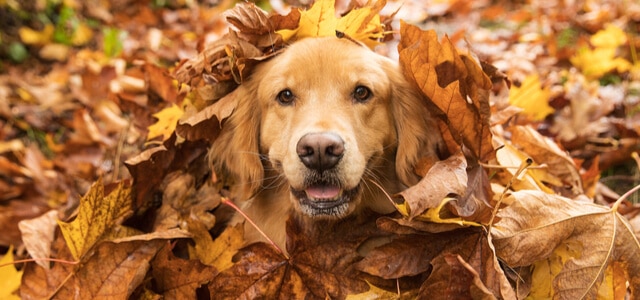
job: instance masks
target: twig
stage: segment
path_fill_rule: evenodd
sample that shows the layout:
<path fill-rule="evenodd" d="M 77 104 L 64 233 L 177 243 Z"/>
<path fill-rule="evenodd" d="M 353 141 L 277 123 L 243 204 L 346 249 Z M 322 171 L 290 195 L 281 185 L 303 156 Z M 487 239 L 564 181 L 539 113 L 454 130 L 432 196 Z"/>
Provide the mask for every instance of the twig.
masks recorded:
<path fill-rule="evenodd" d="M 500 206 L 508 190 L 512 185 L 515 179 L 520 176 L 520 174 L 526 170 L 533 162 L 532 158 L 528 158 L 524 161 L 523 161 L 518 169 L 512 177 L 503 191 L 498 201 L 494 207 L 488 226 L 487 231 L 489 235 L 493 225 L 494 220 L 496 216 Z"/>

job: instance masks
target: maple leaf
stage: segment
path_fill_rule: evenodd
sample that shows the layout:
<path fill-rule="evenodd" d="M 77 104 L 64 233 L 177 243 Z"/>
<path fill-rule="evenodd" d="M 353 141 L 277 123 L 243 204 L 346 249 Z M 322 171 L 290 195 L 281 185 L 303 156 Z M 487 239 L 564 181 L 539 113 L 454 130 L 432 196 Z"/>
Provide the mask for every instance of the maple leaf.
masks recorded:
<path fill-rule="evenodd" d="M 491 158 L 494 154 L 489 126 L 490 110 L 488 100 L 488 92 L 491 88 L 491 81 L 479 65 L 468 56 L 459 54 L 446 36 L 442 39 L 442 43 L 438 42 L 435 30 L 424 31 L 415 26 L 401 22 L 401 39 L 398 47 L 400 64 L 406 77 L 415 83 L 430 100 L 441 111 L 438 116 L 444 118 L 451 136 L 458 145 L 463 145 L 471 150 L 475 157 L 481 161 L 485 161 Z M 450 148 L 451 153 L 458 152 Z"/>
<path fill-rule="evenodd" d="M 154 124 L 148 127 L 149 133 L 148 131 L 147 141 L 159 136 L 162 137 L 162 141 L 166 141 L 171 135 L 175 130 L 179 119 L 183 116 L 184 112 L 182 108 L 174 104 L 153 115 L 153 116 L 159 120 Z"/>
<path fill-rule="evenodd" d="M 496 223 L 491 232 L 497 255 L 510 267 L 534 266 L 533 282 L 534 286 L 548 286 L 548 290 L 535 292 L 567 299 L 594 298 L 607 275 L 607 270 L 612 263 L 619 262 L 623 266 L 632 295 L 636 295 L 640 288 L 640 278 L 630 274 L 638 274 L 640 263 L 640 244 L 627 221 L 613 209 L 607 209 L 599 205 L 576 202 L 560 196 L 534 191 L 523 190 L 511 193 L 508 197 L 514 198 L 511 205 L 499 211 L 500 221 Z M 552 283 L 544 285 L 540 280 Z"/>
<path fill-rule="evenodd" d="M 14 247 L 9 247 L 6 254 L 0 258 L 0 299 L 15 300 L 21 298 L 14 294 L 19 288 L 24 270 L 17 271 L 14 266 L 10 265 L 14 260 L 13 255 Z"/>
<path fill-rule="evenodd" d="M 68 222 L 57 221 L 73 257 L 77 260 L 81 259 L 91 248 L 108 235 L 110 231 L 113 231 L 122 220 L 131 213 L 131 188 L 126 186 L 125 183 L 119 183 L 115 190 L 105 196 L 104 193 L 104 186 L 101 178 L 92 185 L 89 191 L 80 201 L 80 205 L 78 213 L 74 221 Z"/>
<path fill-rule="evenodd" d="M 550 92 L 549 87 L 542 88 L 538 74 L 533 74 L 526 77 L 520 86 L 512 86 L 509 93 L 509 102 L 515 106 L 523 109 L 522 114 L 530 117 L 534 121 L 539 121 L 544 119 L 548 115 L 554 112 L 554 108 L 550 107 L 548 102 L 550 97 Z"/>
<path fill-rule="evenodd" d="M 160 239 L 148 241 L 140 240 L 121 243 L 103 242 L 96 246 L 95 251 L 80 267 L 72 272 L 73 276 L 60 287 L 55 294 L 55 298 L 68 299 L 79 299 L 116 298 L 123 299 L 129 297 L 133 292 L 143 281 L 150 266 L 149 262 L 166 242 Z"/>
<path fill-rule="evenodd" d="M 627 38 L 625 32 L 615 25 L 607 24 L 604 29 L 599 31 L 591 37 L 590 42 L 594 49 L 586 47 L 579 49 L 575 55 L 570 58 L 571 63 L 575 66 L 581 69 L 585 76 L 589 78 L 596 79 L 601 77 L 607 73 L 614 71 L 623 72 L 630 70 L 632 66 L 630 62 L 623 58 L 617 56 L 618 47 L 627 43 Z"/>
<path fill-rule="evenodd" d="M 171 251 L 171 246 L 167 242 L 151 262 L 152 272 L 160 293 L 166 298 L 175 299 L 196 299 L 196 289 L 207 283 L 214 277 L 217 272 L 215 268 L 203 264 L 197 260 L 186 260 L 175 257 Z"/>
<path fill-rule="evenodd" d="M 311 37 L 335 36 L 337 31 L 341 32 L 350 37 L 365 44 L 371 48 L 379 44 L 378 40 L 384 37 L 385 32 L 380 20 L 379 13 L 386 4 L 386 0 L 378 0 L 373 3 L 369 2 L 363 7 L 352 10 L 340 18 L 336 17 L 336 13 L 333 0 L 321 0 L 315 1 L 310 9 L 300 12 L 300 20 L 297 28 L 291 30 L 289 29 L 276 31 L 282 36 L 284 41 L 294 40 Z"/>
<path fill-rule="evenodd" d="M 365 279 L 373 278 L 357 271 L 354 264 L 362 258 L 358 252 L 359 246 L 376 232 L 382 234 L 375 227 L 375 223 L 369 218 L 360 219 L 349 218 L 335 222 L 303 222 L 293 215 L 287 222 L 287 249 L 291 258 L 286 257 L 271 246 L 264 243 L 255 243 L 241 249 L 234 258 L 235 264 L 216 277 L 209 286 L 212 297 L 225 298 L 253 298 L 257 297 L 276 298 L 287 298 L 294 294 L 296 298 L 325 299 L 327 297 L 336 298 L 344 298 L 349 294 L 362 293 L 370 289 Z"/>

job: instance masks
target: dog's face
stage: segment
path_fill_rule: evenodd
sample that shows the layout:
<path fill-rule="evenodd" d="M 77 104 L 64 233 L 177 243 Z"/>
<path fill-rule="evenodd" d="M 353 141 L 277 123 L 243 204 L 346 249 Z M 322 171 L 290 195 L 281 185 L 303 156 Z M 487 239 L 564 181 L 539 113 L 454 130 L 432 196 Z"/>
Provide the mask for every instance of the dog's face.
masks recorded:
<path fill-rule="evenodd" d="M 307 216 L 325 218 L 341 218 L 361 208 L 364 197 L 367 207 L 380 211 L 392 207 L 388 199 L 382 199 L 380 189 L 370 181 L 377 182 L 390 193 L 398 192 L 399 186 L 415 184 L 419 178 L 413 172 L 413 165 L 424 155 L 434 155 L 438 136 L 422 97 L 405 79 L 396 63 L 348 40 L 330 37 L 304 39 L 295 43 L 279 55 L 257 66 L 250 78 L 236 90 L 239 105 L 224 125 L 220 136 L 211 148 L 210 157 L 216 170 L 228 171 L 248 191 L 243 193 L 247 199 L 257 194 L 261 202 L 252 205 L 261 205 L 260 214 L 268 214 L 282 207 L 271 204 L 284 195 L 291 199 L 291 206 L 298 212 Z"/>
<path fill-rule="evenodd" d="M 293 45 L 256 73 L 260 78 L 257 94 L 261 112 L 260 148 L 274 167 L 281 170 L 290 188 L 294 207 L 306 215 L 315 216 L 342 217 L 352 212 L 359 204 L 364 176 L 368 169 L 380 165 L 385 153 L 392 153 L 397 143 L 391 107 L 391 83 L 380 57 L 368 49 L 348 41 L 333 39 L 307 39 Z"/>

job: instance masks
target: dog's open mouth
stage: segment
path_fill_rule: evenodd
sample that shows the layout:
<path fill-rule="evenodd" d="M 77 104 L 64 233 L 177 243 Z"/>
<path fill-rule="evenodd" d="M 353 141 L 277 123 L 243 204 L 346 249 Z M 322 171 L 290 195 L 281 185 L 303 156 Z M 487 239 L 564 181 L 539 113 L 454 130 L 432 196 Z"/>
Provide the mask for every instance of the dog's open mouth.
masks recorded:
<path fill-rule="evenodd" d="M 301 190 L 291 189 L 293 196 L 298 200 L 301 210 L 308 215 L 313 216 L 329 216 L 340 217 L 346 215 L 348 212 L 350 202 L 356 197 L 359 190 L 359 185 L 354 188 L 347 190 L 342 189 L 340 186 L 328 183 L 314 183 Z"/>

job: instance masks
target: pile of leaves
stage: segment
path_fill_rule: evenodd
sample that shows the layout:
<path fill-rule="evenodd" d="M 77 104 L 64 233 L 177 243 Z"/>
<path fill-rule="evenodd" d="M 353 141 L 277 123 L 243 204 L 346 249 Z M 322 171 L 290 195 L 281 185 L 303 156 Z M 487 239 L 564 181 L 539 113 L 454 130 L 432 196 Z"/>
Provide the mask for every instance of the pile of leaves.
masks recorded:
<path fill-rule="evenodd" d="M 600 173 L 631 159 L 638 146 L 637 106 L 640 99 L 640 64 L 636 57 L 640 19 L 640 6 L 633 4 L 580 2 L 568 7 L 459 1 L 407 2 L 402 9 L 379 1 L 363 4 L 324 0 L 305 8 L 270 14 L 251 3 L 216 3 L 118 1 L 110 4 L 44 1 L 29 6 L 8 1 L 2 5 L 3 32 L 0 48 L 3 56 L 0 95 L 8 101 L 0 102 L 0 245 L 6 250 L 0 261 L 0 298 L 48 298 L 348 298 L 590 298 L 619 299 L 640 294 L 639 205 L 618 194 L 603 186 Z M 235 106 L 232 90 L 248 76 L 255 65 L 277 54 L 297 39 L 338 34 L 397 58 L 406 75 L 429 99 L 450 156 L 439 162 L 424 161 L 415 169 L 424 179 L 396 196 L 398 213 L 303 226 L 292 214 L 287 223 L 287 254 L 269 244 L 259 243 L 243 247 L 242 228 L 224 225 L 231 213 L 222 180 L 207 167 L 206 152 Z M 389 241 L 363 254 L 359 250 L 377 238 Z M 16 256 L 34 261 L 13 264 Z M 37 21 L 19 16 L 38 13 Z M 270 1 L 274 8 L 282 7 L 282 2 Z"/>

